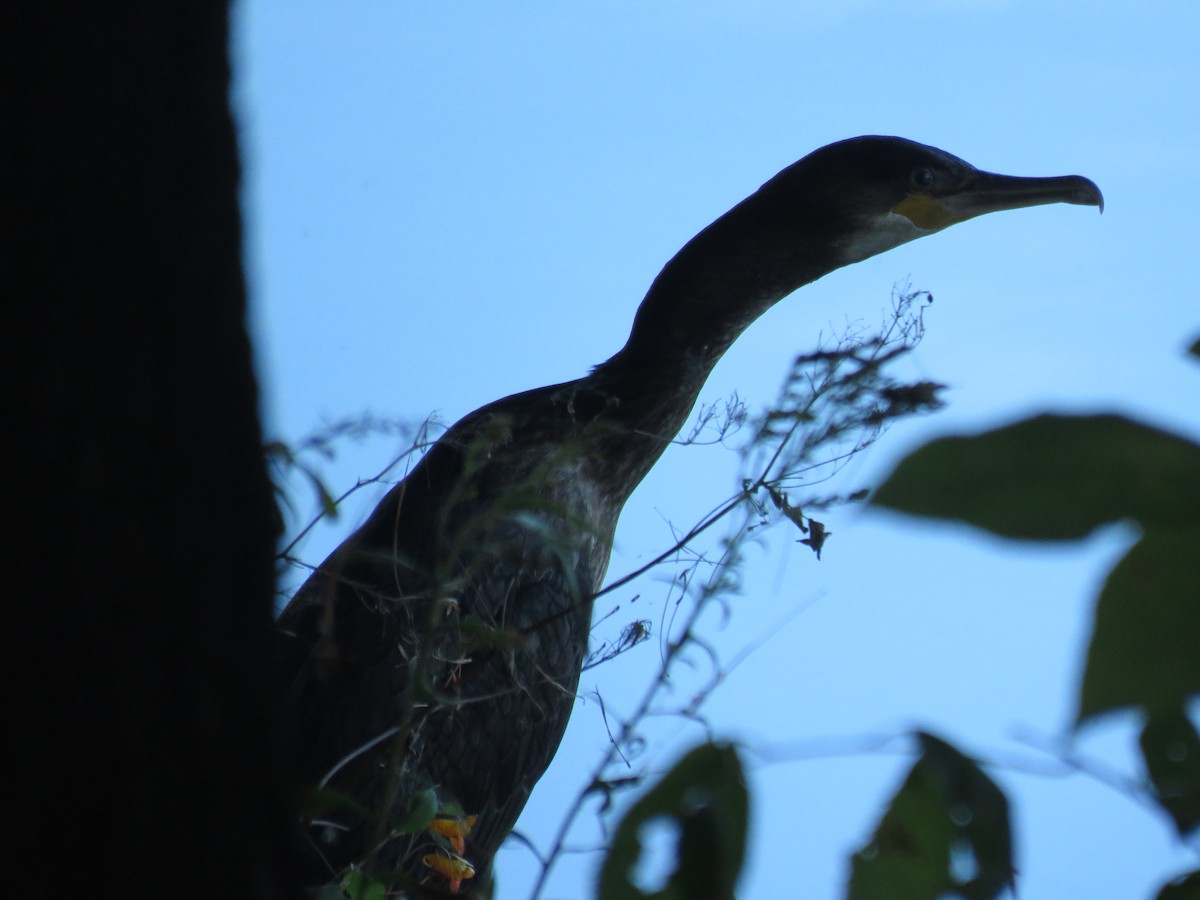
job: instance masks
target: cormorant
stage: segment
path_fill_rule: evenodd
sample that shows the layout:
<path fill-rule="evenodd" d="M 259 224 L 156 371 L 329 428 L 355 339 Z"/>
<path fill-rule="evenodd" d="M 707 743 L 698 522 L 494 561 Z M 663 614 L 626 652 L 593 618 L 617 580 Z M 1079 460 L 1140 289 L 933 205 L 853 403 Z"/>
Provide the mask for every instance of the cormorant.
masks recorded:
<path fill-rule="evenodd" d="M 347 795 L 356 805 L 327 811 L 308 832 L 318 878 L 358 860 L 444 888 L 467 874 L 457 857 L 471 862 L 480 881 L 558 747 L 570 714 L 587 645 L 594 594 L 604 579 L 617 520 L 623 505 L 685 421 L 711 368 L 746 327 L 780 299 L 824 274 L 983 213 L 1051 203 L 1104 206 L 1097 185 L 1084 177 L 1020 178 L 986 173 L 941 150 L 896 137 L 863 136 L 825 146 L 785 169 L 690 240 L 657 276 L 637 312 L 626 346 L 583 378 L 510 396 L 476 410 L 451 427 L 349 538 L 312 574 L 281 615 L 280 625 L 298 651 L 288 672 L 290 739 L 301 778 Z M 426 832 L 391 834 L 420 798 L 427 818 L 435 801 L 455 849 Z"/>

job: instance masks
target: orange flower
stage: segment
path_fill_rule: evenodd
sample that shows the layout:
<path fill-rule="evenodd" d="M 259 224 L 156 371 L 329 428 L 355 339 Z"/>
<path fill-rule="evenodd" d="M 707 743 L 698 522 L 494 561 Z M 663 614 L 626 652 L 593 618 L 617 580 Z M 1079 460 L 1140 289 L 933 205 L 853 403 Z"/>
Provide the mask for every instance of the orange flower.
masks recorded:
<path fill-rule="evenodd" d="M 471 878 L 475 875 L 475 869 L 466 859 L 453 854 L 431 853 L 422 857 L 422 863 L 448 879 L 450 883 L 449 888 L 451 893 L 457 893 L 463 880 Z"/>
<path fill-rule="evenodd" d="M 447 838 L 456 852 L 461 855 L 465 850 L 465 838 L 470 832 L 475 822 L 477 817 L 473 815 L 465 817 L 441 817 L 433 819 L 427 827 L 430 830 Z"/>

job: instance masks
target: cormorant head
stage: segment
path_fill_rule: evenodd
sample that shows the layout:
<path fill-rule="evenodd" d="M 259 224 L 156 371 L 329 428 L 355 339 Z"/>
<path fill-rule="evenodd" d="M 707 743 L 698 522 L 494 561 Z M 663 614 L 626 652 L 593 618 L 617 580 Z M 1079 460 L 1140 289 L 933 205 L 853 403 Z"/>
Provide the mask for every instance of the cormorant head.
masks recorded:
<path fill-rule="evenodd" d="M 794 184 L 806 218 L 816 223 L 838 265 L 847 265 L 964 220 L 995 211 L 1061 202 L 1104 207 L 1101 192 L 1091 180 L 1075 175 L 1052 177 L 1016 177 L 983 172 L 947 152 L 901 138 L 886 136 L 862 136 L 827 145 L 779 173 L 763 187 L 782 199 Z"/>
<path fill-rule="evenodd" d="M 840 141 L 817 150 L 783 170 L 689 241 L 658 274 L 638 311 L 628 343 L 614 360 L 656 360 L 671 354 L 711 366 L 747 325 L 784 296 L 832 271 L 962 221 L 991 212 L 1059 202 L 1103 207 L 1103 197 L 1094 182 L 1077 175 L 1040 178 L 1013 177 L 983 172 L 949 153 L 898 137 L 866 136 Z"/>

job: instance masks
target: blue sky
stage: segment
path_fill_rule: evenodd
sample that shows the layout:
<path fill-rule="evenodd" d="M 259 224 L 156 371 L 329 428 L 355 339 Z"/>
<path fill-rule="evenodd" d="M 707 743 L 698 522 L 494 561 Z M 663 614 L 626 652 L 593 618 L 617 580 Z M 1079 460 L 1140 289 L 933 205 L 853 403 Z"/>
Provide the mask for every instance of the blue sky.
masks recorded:
<path fill-rule="evenodd" d="M 861 133 L 897 134 L 940 147 L 988 170 L 1027 175 L 1086 174 L 1104 189 L 1107 211 L 1057 205 L 978 219 L 831 275 L 782 302 L 747 331 L 714 372 L 701 398 L 716 401 L 736 391 L 754 410 L 771 401 L 792 357 L 850 321 L 877 322 L 896 281 L 934 292 L 926 338 L 902 374 L 950 383 L 948 410 L 895 428 L 831 487 L 875 485 L 903 453 L 933 436 L 1005 422 L 1038 410 L 1123 410 L 1196 438 L 1199 373 L 1181 353 L 1200 328 L 1196 283 L 1200 69 L 1200 6 L 1194 3 L 806 2 L 250 2 L 237 8 L 237 95 L 243 144 L 252 318 L 269 433 L 292 441 L 324 423 L 363 412 L 417 423 L 433 412 L 446 424 L 498 396 L 579 376 L 622 346 L 638 303 L 658 269 L 692 235 L 791 161 L 828 142 Z M 850 852 L 865 840 L 908 761 L 901 753 L 853 754 L 842 740 L 896 734 L 919 724 L 990 760 L 1014 804 L 1022 900 L 1147 896 L 1163 878 L 1196 862 L 1160 817 L 1088 776 L 1047 777 L 1052 761 L 1020 738 L 1054 741 L 1069 723 L 1094 591 L 1131 536 L 1117 526 L 1080 545 L 1051 549 L 1001 542 L 967 531 L 847 508 L 826 519 L 835 535 L 819 563 L 782 528 L 749 553 L 744 590 L 705 632 L 726 661 L 766 634 L 770 638 L 729 675 L 704 710 L 715 734 L 745 741 L 753 770 L 754 832 L 742 896 L 837 896 Z M 671 449 L 625 509 L 610 576 L 633 569 L 736 487 L 737 459 L 722 447 Z M 565 744 L 518 827 L 542 847 L 607 740 L 595 701 L 578 706 Z M 630 704 L 658 657 L 650 642 L 613 664 L 584 674 L 583 693 L 599 689 L 612 714 Z M 402 446 L 396 437 L 345 445 L 323 473 L 335 490 L 380 469 Z M 1130 774 L 1134 725 L 1120 718 L 1088 730 L 1076 749 Z M 601 640 L 634 616 L 659 620 L 668 588 L 653 578 L 613 598 L 623 609 L 596 631 Z M 379 495 L 362 492 L 302 547 L 314 564 L 347 535 Z M 650 723 L 646 758 L 659 768 L 702 733 L 667 716 Z M 527 897 L 534 861 L 514 844 L 498 857 L 501 899 Z M 580 854 L 557 867 L 548 897 L 586 897 L 596 857 Z M 572 844 L 586 847 L 596 833 L 583 827 Z"/>

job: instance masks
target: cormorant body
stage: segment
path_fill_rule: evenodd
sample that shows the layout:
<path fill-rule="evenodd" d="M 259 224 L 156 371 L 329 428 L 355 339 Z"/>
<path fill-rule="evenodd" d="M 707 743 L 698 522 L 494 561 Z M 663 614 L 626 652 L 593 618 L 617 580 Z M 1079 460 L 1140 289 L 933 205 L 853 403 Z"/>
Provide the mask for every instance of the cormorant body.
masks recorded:
<path fill-rule="evenodd" d="M 571 711 L 588 640 L 593 597 L 604 579 L 617 520 L 625 501 L 683 425 L 709 372 L 742 330 L 780 298 L 831 271 L 984 212 L 1058 202 L 1103 206 L 1097 186 L 1080 176 L 1028 179 L 986 174 L 939 150 L 899 138 L 871 136 L 830 144 L 785 169 L 687 243 L 657 276 L 638 311 L 625 348 L 581 379 L 505 397 L 470 414 L 449 429 L 363 523 L 314 573 L 286 608 L 279 623 L 292 642 L 288 701 L 289 737 L 301 778 L 351 796 L 360 809 L 335 809 L 309 830 L 317 879 L 356 861 L 442 887 L 448 883 L 421 860 L 447 851 L 428 832 L 388 836 L 420 793 L 434 787 L 441 807 L 476 817 L 462 852 L 482 878 L 558 746 Z"/>

